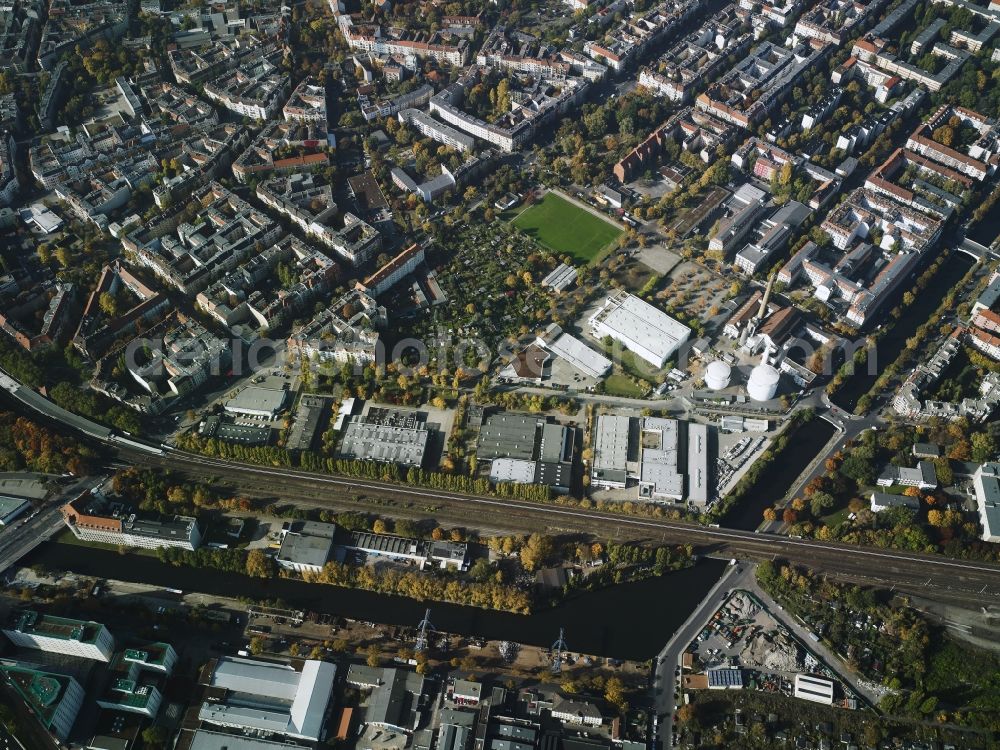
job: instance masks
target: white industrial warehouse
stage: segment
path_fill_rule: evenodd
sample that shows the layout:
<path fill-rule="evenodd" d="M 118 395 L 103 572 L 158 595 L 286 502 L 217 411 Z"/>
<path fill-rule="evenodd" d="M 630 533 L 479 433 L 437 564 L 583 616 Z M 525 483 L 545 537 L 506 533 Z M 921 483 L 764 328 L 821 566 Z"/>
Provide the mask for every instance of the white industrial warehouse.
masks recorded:
<path fill-rule="evenodd" d="M 573 336 L 567 333 L 561 333 L 558 337 L 547 344 L 543 338 L 536 339 L 536 344 L 545 348 L 553 354 L 565 360 L 574 367 L 589 377 L 601 379 L 612 369 L 612 361 L 595 351 Z"/>
<path fill-rule="evenodd" d="M 655 307 L 624 291 L 620 291 L 607 299 L 603 307 L 590 318 L 590 325 L 594 336 L 599 339 L 610 337 L 641 358 L 657 368 L 663 367 L 666 362 L 690 336 L 691 329 Z"/>
<path fill-rule="evenodd" d="M 825 678 L 807 674 L 796 674 L 794 681 L 794 697 L 809 701 L 826 705 L 832 705 L 834 696 L 834 681 Z"/>
<path fill-rule="evenodd" d="M 632 482 L 638 483 L 637 499 L 641 501 L 674 503 L 683 500 L 694 509 L 706 508 L 710 499 L 709 440 L 708 426 L 700 423 L 660 417 L 635 417 L 608 414 L 598 416 L 595 424 L 591 470 L 591 486 L 600 489 L 624 489 Z"/>
<path fill-rule="evenodd" d="M 210 689 L 199 711 L 199 719 L 207 724 L 251 730 L 314 742 L 321 740 L 324 721 L 333 686 L 335 665 L 316 660 L 305 660 L 300 671 L 291 665 L 234 657 L 221 657 L 213 664 L 209 664 L 204 675 L 204 682 Z"/>

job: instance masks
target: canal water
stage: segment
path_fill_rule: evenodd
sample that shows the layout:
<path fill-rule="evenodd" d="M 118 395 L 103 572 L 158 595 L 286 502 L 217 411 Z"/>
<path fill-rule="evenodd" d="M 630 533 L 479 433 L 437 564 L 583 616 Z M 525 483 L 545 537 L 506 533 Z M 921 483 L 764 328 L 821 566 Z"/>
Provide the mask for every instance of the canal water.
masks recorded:
<path fill-rule="evenodd" d="M 974 225 L 968 235 L 969 239 L 986 247 L 991 247 L 992 243 L 1000 236 L 1000 206 L 995 206 L 994 209 L 989 211 L 983 219 Z"/>
<path fill-rule="evenodd" d="M 847 411 L 853 411 L 861 397 L 869 391 L 884 368 L 896 360 L 905 347 L 906 342 L 938 307 L 948 292 L 969 270 L 974 262 L 970 256 L 957 252 L 952 254 L 926 288 L 918 295 L 913 304 L 904 309 L 902 316 L 888 332 L 878 340 L 875 353 L 876 357 L 875 366 L 871 368 L 867 365 L 861 366 L 831 399 L 838 406 Z"/>
<path fill-rule="evenodd" d="M 800 474 L 834 434 L 835 427 L 825 419 L 815 418 L 795 429 L 789 439 L 789 443 L 779 456 L 761 471 L 758 481 L 730 511 L 721 522 L 721 526 L 752 532 L 762 523 L 764 510 L 783 498 Z"/>
<path fill-rule="evenodd" d="M 54 570 L 69 571 L 81 575 L 120 580 L 231 598 L 280 599 L 289 607 L 389 625 L 416 626 L 429 606 L 433 625 L 440 631 L 499 640 L 509 640 L 540 647 L 550 647 L 564 627 L 568 649 L 599 656 L 642 661 L 654 657 L 722 575 L 726 562 L 703 558 L 695 566 L 659 577 L 583 593 L 554 608 L 543 609 L 527 616 L 435 602 L 420 602 L 411 599 L 288 579 L 252 579 L 239 574 L 170 566 L 148 556 L 119 554 L 115 551 L 47 542 L 23 561 L 24 566 L 41 563 Z"/>

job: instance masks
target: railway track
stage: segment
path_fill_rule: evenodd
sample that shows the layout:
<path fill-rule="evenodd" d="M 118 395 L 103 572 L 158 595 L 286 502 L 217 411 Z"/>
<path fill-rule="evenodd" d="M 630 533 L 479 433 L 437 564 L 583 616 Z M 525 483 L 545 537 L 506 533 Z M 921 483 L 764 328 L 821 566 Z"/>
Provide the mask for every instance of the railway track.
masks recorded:
<path fill-rule="evenodd" d="M 874 549 L 846 544 L 713 527 L 652 518 L 636 517 L 554 503 L 544 504 L 403 486 L 372 480 L 360 480 L 274 467 L 235 465 L 226 461 L 173 451 L 160 455 L 135 456 L 134 462 L 166 468 L 202 479 L 210 477 L 248 495 L 339 510 L 356 510 L 417 519 L 426 519 L 488 531 L 513 532 L 578 533 L 616 540 L 692 544 L 703 554 L 759 560 L 780 559 L 874 585 L 944 598 L 967 605 L 1000 600 L 1000 566 L 976 561 L 957 560 L 936 555 Z"/>

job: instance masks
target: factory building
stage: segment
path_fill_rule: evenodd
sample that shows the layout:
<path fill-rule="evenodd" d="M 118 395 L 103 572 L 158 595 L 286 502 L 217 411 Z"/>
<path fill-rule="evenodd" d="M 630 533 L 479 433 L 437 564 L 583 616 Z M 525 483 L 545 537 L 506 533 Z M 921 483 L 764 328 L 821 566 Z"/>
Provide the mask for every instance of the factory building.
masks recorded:
<path fill-rule="evenodd" d="M 656 368 L 662 368 L 666 362 L 690 336 L 691 329 L 655 307 L 624 291 L 620 291 L 606 301 L 603 307 L 589 320 L 593 335 L 599 339 L 610 337 Z"/>
<path fill-rule="evenodd" d="M 322 732 L 326 711 L 332 694 L 335 669 L 333 664 L 316 660 L 305 660 L 300 666 L 235 657 L 222 657 L 208 663 L 202 673 L 200 682 L 207 687 L 205 700 L 198 713 L 198 719 L 207 724 L 264 734 L 282 735 L 289 738 L 316 742 L 323 739 Z"/>

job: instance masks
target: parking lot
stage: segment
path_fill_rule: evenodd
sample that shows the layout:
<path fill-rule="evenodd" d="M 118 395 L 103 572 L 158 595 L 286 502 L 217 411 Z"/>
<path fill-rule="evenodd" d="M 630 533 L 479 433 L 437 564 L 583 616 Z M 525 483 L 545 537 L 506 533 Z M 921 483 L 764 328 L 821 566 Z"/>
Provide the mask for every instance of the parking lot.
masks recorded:
<path fill-rule="evenodd" d="M 744 686 L 766 692 L 791 693 L 794 676 L 799 673 L 820 673 L 838 679 L 818 660 L 773 616 L 754 597 L 743 591 L 736 591 L 729 595 L 688 649 L 694 654 L 696 672 L 722 667 L 738 667 L 744 670 Z M 704 674 L 693 674 L 685 670 L 679 677 L 681 689 L 703 688 Z"/>
<path fill-rule="evenodd" d="M 771 433 L 763 433 L 743 432 L 729 433 L 719 430 L 717 466 L 717 479 L 720 496 L 724 496 L 757 459 L 771 444 Z"/>

